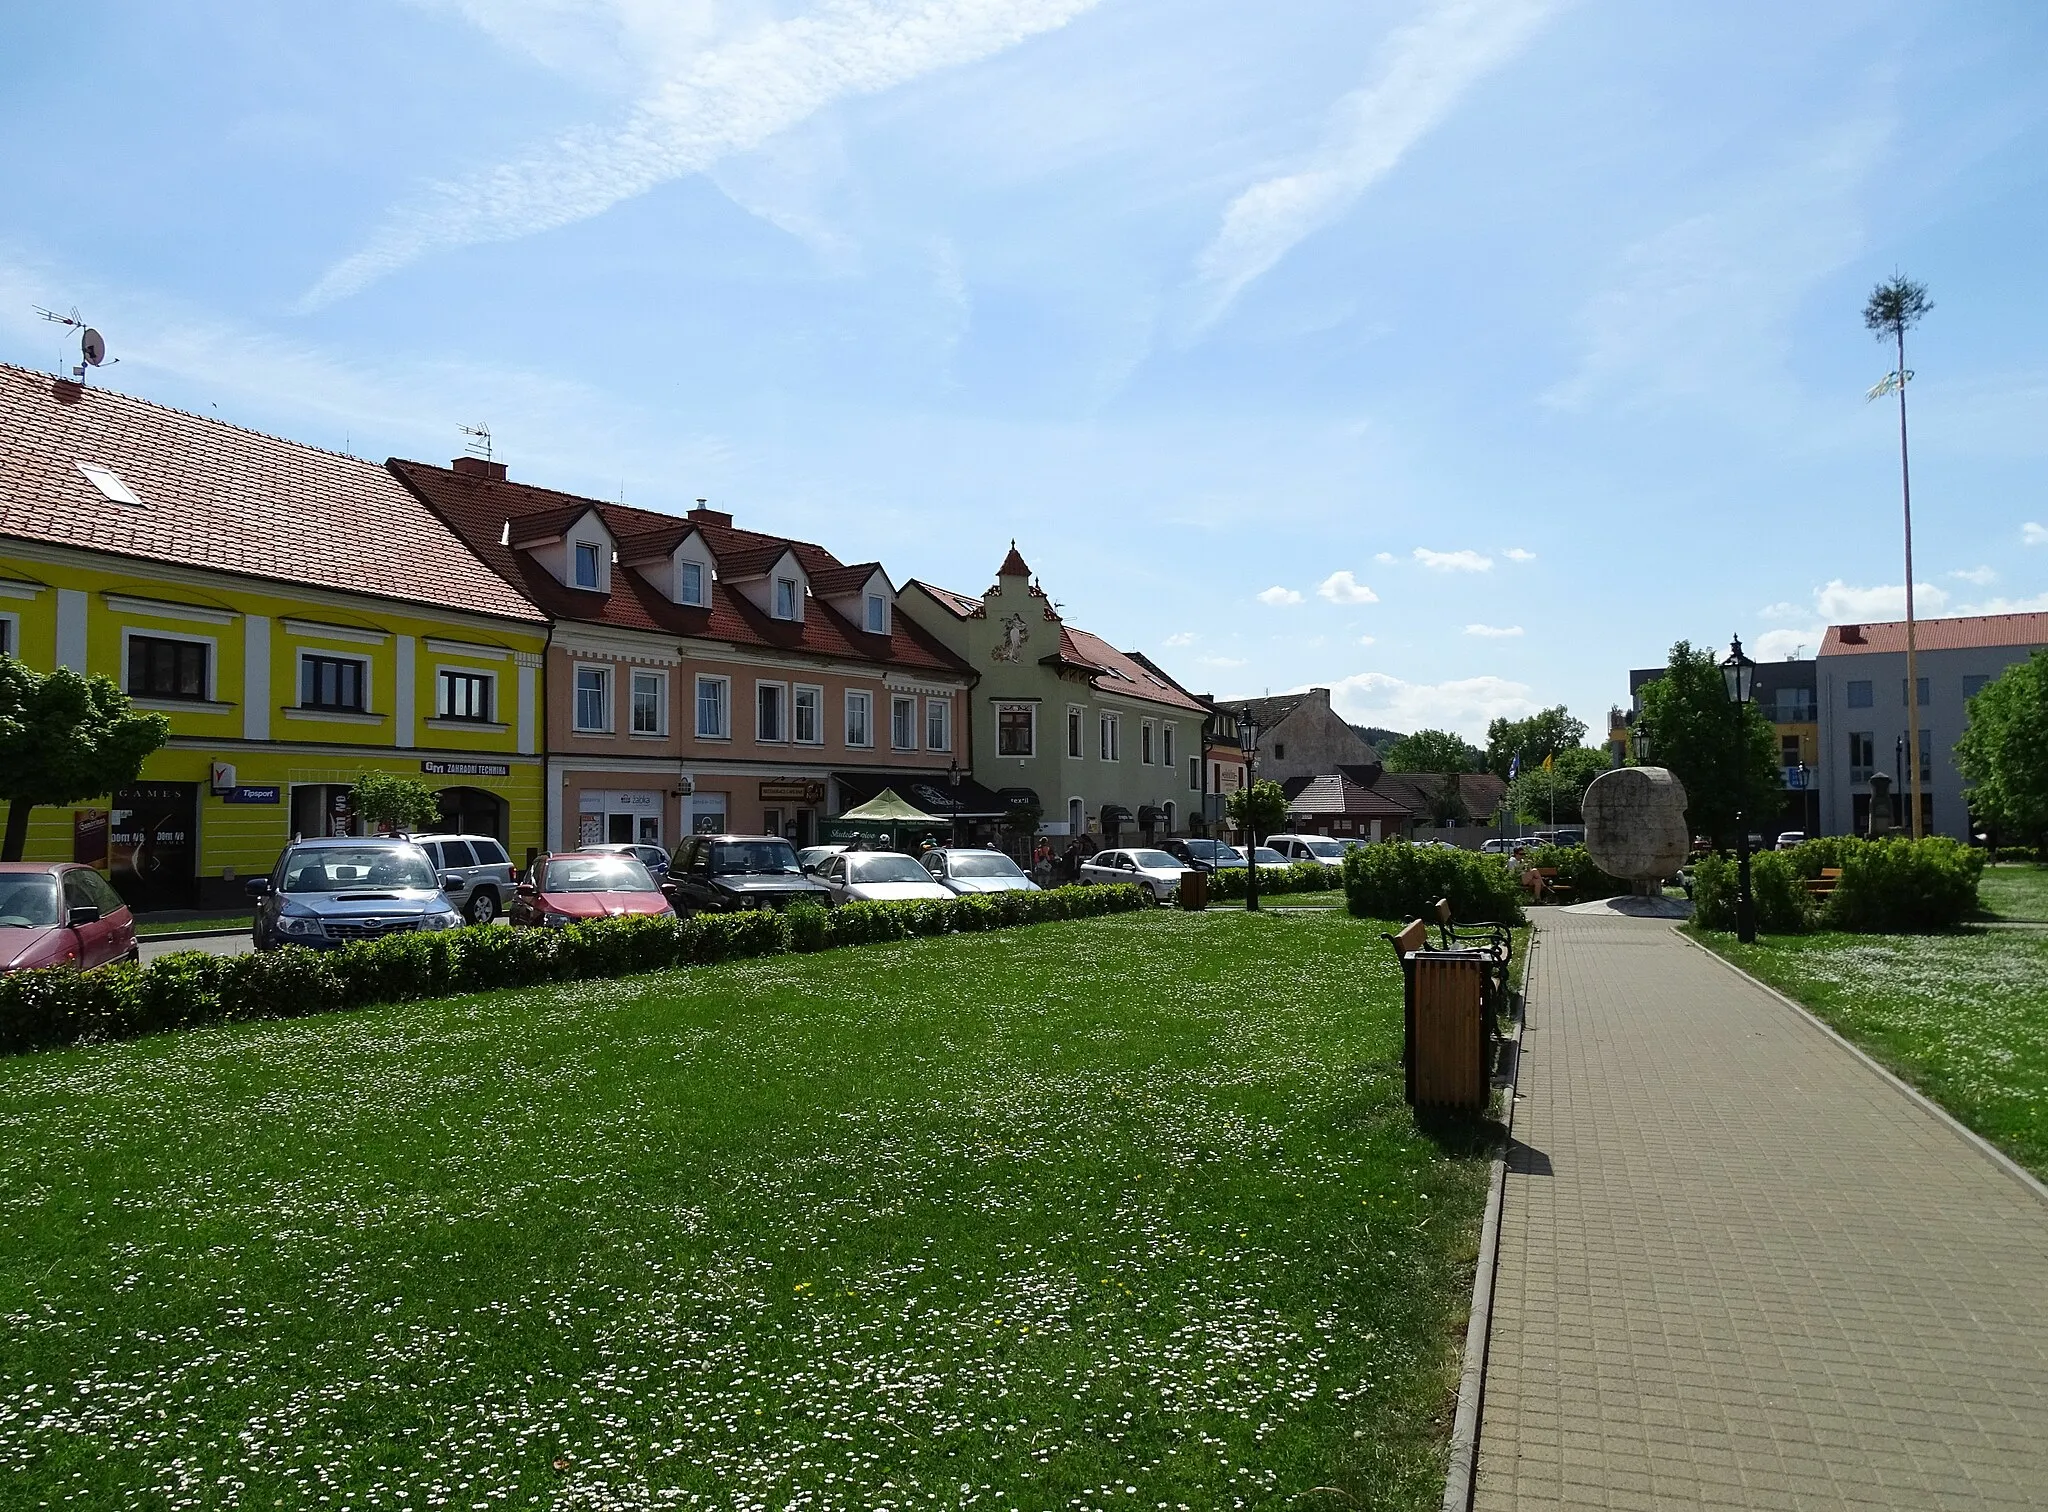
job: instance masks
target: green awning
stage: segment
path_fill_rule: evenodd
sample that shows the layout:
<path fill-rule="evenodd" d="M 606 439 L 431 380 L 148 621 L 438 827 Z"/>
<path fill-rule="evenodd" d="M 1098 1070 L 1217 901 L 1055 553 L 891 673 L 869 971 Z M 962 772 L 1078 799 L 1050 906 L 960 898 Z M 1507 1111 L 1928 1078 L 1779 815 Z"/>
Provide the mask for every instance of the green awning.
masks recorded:
<path fill-rule="evenodd" d="M 897 795 L 893 788 L 885 788 L 866 803 L 837 816 L 838 820 L 871 823 L 921 823 L 942 825 L 948 822 L 917 808 Z"/>

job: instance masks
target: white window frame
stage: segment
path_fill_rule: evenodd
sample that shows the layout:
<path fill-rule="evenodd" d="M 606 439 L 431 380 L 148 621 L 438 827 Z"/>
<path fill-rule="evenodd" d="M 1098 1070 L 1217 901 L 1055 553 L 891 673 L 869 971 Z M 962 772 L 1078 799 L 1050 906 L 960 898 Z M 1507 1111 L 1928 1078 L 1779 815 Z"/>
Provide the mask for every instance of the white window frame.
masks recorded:
<path fill-rule="evenodd" d="M 777 619 L 792 622 L 800 618 L 799 608 L 801 601 L 801 584 L 797 578 L 778 576 L 773 580 L 772 601 L 774 606 L 772 616 Z M 784 597 L 786 589 L 788 597 L 788 612 L 784 612 Z"/>
<path fill-rule="evenodd" d="M 573 540 L 569 543 L 570 551 L 570 587 L 584 591 L 602 591 L 604 576 L 603 548 L 601 542 Z M 589 552 L 593 567 L 592 579 L 588 584 L 581 580 L 580 567 L 585 550 Z"/>
<path fill-rule="evenodd" d="M 1102 711 L 1098 721 L 1098 759 L 1109 762 L 1120 763 L 1121 757 L 1120 730 L 1120 714 L 1112 711 Z"/>
<path fill-rule="evenodd" d="M 706 564 L 694 558 L 684 557 L 677 560 L 675 567 L 676 573 L 677 603 L 693 607 L 705 607 L 709 601 L 708 585 L 710 578 L 710 570 Z M 684 568 L 696 568 L 698 575 L 698 596 L 694 598 L 684 596 Z"/>
<path fill-rule="evenodd" d="M 1174 752 L 1176 725 L 1170 722 L 1162 722 L 1160 729 L 1160 764 L 1171 770 L 1175 765 Z"/>
<path fill-rule="evenodd" d="M 1086 759 L 1085 731 L 1087 708 L 1083 705 L 1068 705 L 1067 712 L 1065 754 L 1068 759 Z"/>
<path fill-rule="evenodd" d="M 218 703 L 219 651 L 218 638 L 141 626 L 122 625 L 121 630 L 120 683 L 125 694 L 150 706 L 161 703 L 190 706 L 194 700 L 137 693 L 127 685 L 131 660 L 129 641 L 135 637 L 179 641 L 208 646 L 205 703 Z"/>
<path fill-rule="evenodd" d="M 344 716 L 378 713 L 374 684 L 375 662 L 369 656 L 322 646 L 295 646 L 293 687 L 296 707 L 308 713 L 321 714 L 336 713 Z M 363 703 L 360 709 L 345 709 L 308 705 L 304 701 L 305 663 L 311 657 L 329 660 L 356 662 L 362 669 Z"/>
<path fill-rule="evenodd" d="M 889 630 L 889 619 L 887 599 L 884 595 L 871 593 L 865 596 L 865 613 L 864 626 L 868 633 L 877 634 L 887 634 Z"/>
<path fill-rule="evenodd" d="M 791 709 L 790 684 L 779 680 L 755 680 L 755 739 L 757 743 L 776 744 L 789 744 L 791 737 Z M 762 694 L 770 689 L 777 693 L 780 730 L 775 736 L 764 733 L 762 714 Z"/>
<path fill-rule="evenodd" d="M 872 749 L 875 743 L 873 696 L 869 690 L 848 689 L 845 694 L 844 706 L 845 722 L 845 745 L 850 748 L 861 749 Z M 855 706 L 861 710 L 860 717 L 865 726 L 865 739 L 855 739 Z"/>
<path fill-rule="evenodd" d="M 732 720 L 731 676 L 699 673 L 695 678 L 692 689 L 693 728 L 698 740 L 731 740 Z M 704 728 L 702 696 L 706 684 L 721 684 L 720 707 L 722 717 L 719 729 L 708 731 Z"/>
<path fill-rule="evenodd" d="M 925 706 L 925 738 L 926 748 L 933 751 L 949 752 L 953 749 L 952 736 L 952 700 L 948 698 L 927 698 Z"/>
<path fill-rule="evenodd" d="M 579 662 L 574 665 L 572 673 L 572 732 L 580 734 L 610 734 L 615 732 L 615 698 L 612 666 L 597 663 Z M 581 682 L 582 674 L 587 671 L 599 674 L 604 717 L 603 724 L 587 725 L 581 722 L 583 707 Z"/>
<path fill-rule="evenodd" d="M 826 742 L 823 721 L 823 687 L 819 685 L 792 684 L 789 710 L 790 740 L 793 745 L 821 746 Z M 808 697 L 810 707 L 812 732 L 807 738 L 801 735 L 797 714 L 800 703 Z"/>
<path fill-rule="evenodd" d="M 919 736 L 917 699 L 911 695 L 891 694 L 891 749 L 899 751 L 915 751 L 919 749 L 918 740 Z M 898 742 L 899 722 L 908 735 L 907 742 Z"/>
<path fill-rule="evenodd" d="M 1141 719 L 1141 764 L 1154 764 L 1156 749 L 1157 728 L 1153 720 Z"/>
<path fill-rule="evenodd" d="M 669 678 L 666 671 L 634 667 L 630 671 L 628 683 L 628 701 L 629 733 L 642 739 L 665 737 L 669 728 L 667 695 Z M 652 685 L 654 692 L 654 729 L 644 731 L 638 727 L 639 695 L 643 681 Z"/>

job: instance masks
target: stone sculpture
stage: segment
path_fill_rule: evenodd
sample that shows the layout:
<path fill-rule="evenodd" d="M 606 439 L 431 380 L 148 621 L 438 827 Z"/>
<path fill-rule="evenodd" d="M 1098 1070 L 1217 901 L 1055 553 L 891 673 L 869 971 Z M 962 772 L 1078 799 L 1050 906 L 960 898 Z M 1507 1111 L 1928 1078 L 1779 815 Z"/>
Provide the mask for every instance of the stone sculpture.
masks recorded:
<path fill-rule="evenodd" d="M 1594 862 L 1608 875 L 1632 881 L 1636 896 L 1655 897 L 1662 880 L 1675 874 L 1689 856 L 1690 836 L 1685 814 L 1688 795 L 1673 772 L 1658 766 L 1621 767 L 1601 774 L 1587 787 L 1582 804 L 1587 848 Z"/>

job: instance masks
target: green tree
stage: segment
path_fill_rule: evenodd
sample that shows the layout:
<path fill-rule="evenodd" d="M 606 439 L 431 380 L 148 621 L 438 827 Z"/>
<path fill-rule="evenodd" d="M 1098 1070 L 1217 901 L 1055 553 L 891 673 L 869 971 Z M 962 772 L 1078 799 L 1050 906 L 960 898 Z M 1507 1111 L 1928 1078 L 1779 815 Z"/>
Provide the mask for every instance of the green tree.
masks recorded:
<path fill-rule="evenodd" d="M 1524 767 L 1508 790 L 1508 802 L 1520 820 L 1536 823 L 1579 823 L 1583 821 L 1582 802 L 1587 785 L 1611 764 L 1609 755 L 1603 750 L 1581 746 L 1554 753 L 1551 768 L 1547 770 L 1539 763 L 1533 767 Z"/>
<path fill-rule="evenodd" d="M 0 842 L 0 860 L 22 860 L 32 807 L 40 805 L 61 806 L 108 794 L 135 781 L 146 758 L 169 739 L 170 723 L 162 714 L 136 712 L 113 680 L 60 668 L 43 677 L 12 657 L 0 655 L 0 796 L 10 800 L 4 842 Z"/>
<path fill-rule="evenodd" d="M 1717 847 L 1734 843 L 1739 811 L 1753 830 L 1781 809 L 1783 796 L 1776 733 L 1755 704 L 1737 706 L 1728 698 L 1723 672 L 1714 652 L 1682 640 L 1672 647 L 1664 675 L 1643 686 L 1640 725 L 1647 729 L 1650 748 L 1646 763 L 1666 767 L 1677 776 L 1688 794 L 1688 821 L 1693 833 L 1710 836 Z"/>
<path fill-rule="evenodd" d="M 1420 730 L 1393 743 L 1380 753 L 1385 770 L 1400 773 L 1466 773 L 1482 770 L 1486 755 L 1456 733 L 1438 730 Z"/>
<path fill-rule="evenodd" d="M 1256 844 L 1258 837 L 1278 832 L 1287 822 L 1288 803 L 1284 790 L 1278 782 L 1262 779 L 1232 793 L 1227 800 L 1226 812 L 1232 826 L 1247 833 L 1248 843 Z"/>
<path fill-rule="evenodd" d="M 2048 650 L 2037 650 L 2028 660 L 2013 664 L 1968 701 L 1968 727 L 1955 747 L 1956 760 L 1966 783 L 1970 804 L 1979 817 L 2016 838 L 2026 838 L 2048 850 Z"/>
<path fill-rule="evenodd" d="M 1446 771 L 1427 801 L 1428 811 L 1434 824 L 1440 826 L 1459 825 L 1469 822 L 1472 817 L 1464 796 L 1458 773 Z"/>
<path fill-rule="evenodd" d="M 437 791 L 421 781 L 376 771 L 366 771 L 359 776 L 351 791 L 352 812 L 366 821 L 384 823 L 399 831 L 430 830 L 440 822 L 440 801 Z"/>
<path fill-rule="evenodd" d="M 1540 766 L 1544 759 L 1579 747 L 1588 731 L 1585 723 L 1570 716 L 1567 707 L 1560 705 L 1520 720 L 1496 718 L 1488 726 L 1485 769 L 1506 780 L 1518 761 L 1522 774 Z"/>

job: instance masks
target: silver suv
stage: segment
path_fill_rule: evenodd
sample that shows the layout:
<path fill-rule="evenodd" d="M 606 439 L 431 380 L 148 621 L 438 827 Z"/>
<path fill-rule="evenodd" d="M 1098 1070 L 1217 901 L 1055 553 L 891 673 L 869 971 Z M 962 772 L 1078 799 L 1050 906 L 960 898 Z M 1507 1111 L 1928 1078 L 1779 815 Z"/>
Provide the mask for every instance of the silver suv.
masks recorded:
<path fill-rule="evenodd" d="M 473 924 L 492 924 L 503 911 L 516 882 L 516 870 L 501 843 L 492 836 L 429 834 L 409 837 L 426 852 L 438 875 L 459 879 L 461 887 L 449 889 L 448 897 Z"/>

